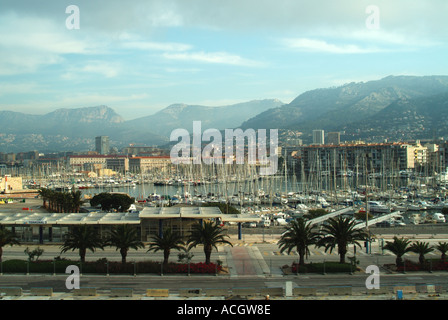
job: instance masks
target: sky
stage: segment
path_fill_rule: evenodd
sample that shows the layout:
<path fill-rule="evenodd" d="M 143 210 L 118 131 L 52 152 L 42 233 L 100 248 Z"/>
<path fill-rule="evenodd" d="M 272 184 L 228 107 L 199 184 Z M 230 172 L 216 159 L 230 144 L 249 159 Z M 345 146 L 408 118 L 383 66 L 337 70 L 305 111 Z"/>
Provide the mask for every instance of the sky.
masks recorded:
<path fill-rule="evenodd" d="M 390 75 L 448 75 L 448 0 L 337 0 L 300 1 L 296 0 L 109 0 L 0 0 L 0 109 L 35 114 L 44 114 L 60 108 L 76 108 L 107 105 L 127 120 L 150 115 L 174 103 L 220 106 L 261 99 L 278 99 L 287 104 L 307 90 L 337 86 L 352 82 L 377 80 Z"/>

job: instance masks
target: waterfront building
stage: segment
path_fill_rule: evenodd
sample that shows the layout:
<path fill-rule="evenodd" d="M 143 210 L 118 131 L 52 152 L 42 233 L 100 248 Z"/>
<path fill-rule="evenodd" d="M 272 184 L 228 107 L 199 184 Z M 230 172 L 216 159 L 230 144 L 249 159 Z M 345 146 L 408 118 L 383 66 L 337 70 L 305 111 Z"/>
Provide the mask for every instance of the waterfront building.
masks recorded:
<path fill-rule="evenodd" d="M 193 224 L 199 221 L 215 220 L 238 223 L 239 227 L 239 239 L 241 239 L 242 229 L 240 225 L 244 222 L 251 222 L 258 221 L 259 217 L 247 214 L 225 214 L 217 207 L 173 206 L 175 207 L 145 207 L 141 212 L 100 212 L 96 210 L 82 213 L 38 213 L 28 214 L 9 212 L 0 212 L 0 227 L 10 230 L 15 233 L 20 242 L 36 242 L 40 244 L 55 242 L 62 242 L 73 227 L 81 225 L 91 225 L 98 231 L 101 237 L 107 236 L 114 226 L 128 224 L 135 227 L 142 241 L 150 241 L 152 236 L 157 235 L 162 236 L 165 229 L 169 227 L 174 231 L 186 237 L 190 233 Z"/>
<path fill-rule="evenodd" d="M 10 193 L 15 191 L 19 191 L 23 189 L 23 184 L 22 177 L 12 177 L 7 175 L 5 176 L 0 178 L 0 192 L 3 193 Z"/>
<path fill-rule="evenodd" d="M 78 171 L 97 171 L 101 169 L 109 169 L 120 172 L 124 172 L 129 170 L 129 161 L 127 156 L 119 155 L 73 155 L 68 157 L 68 162 L 70 167 Z"/>
<path fill-rule="evenodd" d="M 336 145 L 310 146 L 304 147 L 302 151 L 302 159 L 304 170 L 308 172 L 335 170 L 339 173 L 350 171 L 364 173 L 370 173 L 375 172 L 377 173 L 413 169 L 415 164 L 414 150 L 414 146 L 404 143 L 384 143 L 380 144 L 347 144 L 335 146 Z"/>
<path fill-rule="evenodd" d="M 148 156 L 146 157 L 133 157 L 129 159 L 129 170 L 134 173 L 146 173 L 150 172 L 154 170 L 162 171 L 167 169 L 171 164 L 171 158 L 168 156 Z"/>
<path fill-rule="evenodd" d="M 117 172 L 124 174 L 128 171 L 129 171 L 129 158 L 125 156 L 110 156 L 106 158 L 106 168 L 114 171 Z"/>

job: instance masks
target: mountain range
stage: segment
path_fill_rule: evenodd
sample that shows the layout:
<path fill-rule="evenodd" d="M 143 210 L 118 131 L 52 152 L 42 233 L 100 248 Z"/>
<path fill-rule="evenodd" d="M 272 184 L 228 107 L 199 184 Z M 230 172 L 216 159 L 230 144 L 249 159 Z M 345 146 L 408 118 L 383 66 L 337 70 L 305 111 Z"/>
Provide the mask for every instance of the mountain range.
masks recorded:
<path fill-rule="evenodd" d="M 421 139 L 448 136 L 448 76 L 390 76 L 382 79 L 365 82 L 349 83 L 338 87 L 322 88 L 305 92 L 286 105 L 277 99 L 256 100 L 243 103 L 219 107 L 179 104 L 173 104 L 152 115 L 126 121 L 110 107 L 105 106 L 71 109 L 59 109 L 44 115 L 33 115 L 10 111 L 0 111 L 0 152 L 16 152 L 33 150 L 46 151 L 71 151 L 94 150 L 94 137 L 105 134 L 110 137 L 111 145 L 119 149 L 131 143 L 142 146 L 167 145 L 170 133 L 177 128 L 183 128 L 192 133 L 192 121 L 202 121 L 202 130 L 210 128 L 222 129 L 229 128 L 278 129 L 285 131 L 302 131 L 304 142 L 310 142 L 312 129 L 343 132 L 342 137 L 348 140 L 363 139 L 376 142 L 386 139 L 394 140 Z"/>
<path fill-rule="evenodd" d="M 33 115 L 10 111 L 0 111 L 0 152 L 16 152 L 34 150 L 44 150 L 48 152 L 94 150 L 95 137 L 101 135 L 109 136 L 111 144 L 119 149 L 131 144 L 146 146 L 163 145 L 168 142 L 171 131 L 177 128 L 184 128 L 192 132 L 192 121 L 197 120 L 202 121 L 202 130 L 209 128 L 223 129 L 237 127 L 242 123 L 260 112 L 284 104 L 277 99 L 258 100 L 227 106 L 218 107 L 178 104 L 171 105 L 153 115 L 126 121 L 110 107 L 103 106 L 69 109 L 59 109 L 44 115 Z"/>
<path fill-rule="evenodd" d="M 201 121 L 201 126 L 203 131 L 210 128 L 221 130 L 228 128 L 235 128 L 240 127 L 241 123 L 257 115 L 261 112 L 284 105 L 284 103 L 277 99 L 268 99 L 264 100 L 256 100 L 227 106 L 217 107 L 212 107 L 196 105 L 174 104 L 152 115 L 129 121 L 130 125 L 138 127 L 148 127 L 155 132 L 163 135 L 169 137 L 172 131 L 177 128 L 183 128 L 191 132 L 193 121 Z"/>
<path fill-rule="evenodd" d="M 242 128 L 272 128 L 298 130 L 308 134 L 314 129 L 321 129 L 327 131 L 344 131 L 357 132 L 367 127 L 376 116 L 386 119 L 390 118 L 387 107 L 394 103 L 409 104 L 418 104 L 425 103 L 418 98 L 432 97 L 448 92 L 448 76 L 427 76 L 423 77 L 407 76 L 390 76 L 379 80 L 356 83 L 351 83 L 338 87 L 308 91 L 300 95 L 290 103 L 264 112 L 250 119 L 242 124 Z M 377 130 L 383 130 L 382 123 L 375 123 Z M 425 107 L 431 107 L 427 103 Z M 444 113 L 448 111 L 440 110 Z"/>

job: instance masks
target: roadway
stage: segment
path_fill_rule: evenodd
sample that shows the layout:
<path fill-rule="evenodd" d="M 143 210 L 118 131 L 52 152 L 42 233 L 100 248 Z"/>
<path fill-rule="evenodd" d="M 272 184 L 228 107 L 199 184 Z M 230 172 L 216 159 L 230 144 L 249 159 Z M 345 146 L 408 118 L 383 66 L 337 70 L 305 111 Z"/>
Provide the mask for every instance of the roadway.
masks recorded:
<path fill-rule="evenodd" d="M 231 235 L 231 241 L 235 246 L 222 245 L 212 252 L 212 261 L 221 260 L 229 272 L 217 275 L 155 275 L 139 274 L 137 269 L 136 275 L 94 275 L 82 274 L 81 279 L 81 286 L 88 287 L 95 287 L 99 290 L 107 290 L 114 287 L 122 287 L 133 288 L 137 292 L 144 293 L 147 288 L 165 288 L 175 292 L 180 288 L 219 288 L 252 287 L 256 288 L 284 286 L 286 281 L 292 281 L 295 286 L 313 286 L 323 291 L 330 286 L 352 286 L 354 291 L 365 292 L 365 282 L 368 276 L 364 270 L 369 265 L 381 265 L 395 262 L 395 256 L 386 251 L 382 252 L 379 241 L 372 243 L 371 252 L 367 253 L 365 248 L 356 250 L 356 256 L 360 262 L 359 266 L 361 270 L 352 274 L 314 274 L 284 275 L 280 267 L 289 265 L 298 260 L 298 255 L 294 253 L 289 254 L 281 253 L 276 243 L 278 239 L 275 235 L 261 235 L 245 235 L 244 241 L 237 240 L 235 235 Z M 23 274 L 2 274 L 0 278 L 0 286 L 18 286 L 26 290 L 32 287 L 53 287 L 55 292 L 67 292 L 65 285 L 66 274 L 27 275 Z M 380 267 L 380 283 L 385 286 L 402 285 L 435 284 L 448 288 L 448 278 L 446 272 L 398 273 L 390 273 Z M 78 252 L 67 252 L 61 255 L 59 244 L 39 245 L 45 250 L 39 260 L 51 260 L 57 256 L 78 261 Z M 340 261 L 337 252 L 325 252 L 323 248 L 311 247 L 307 262 Z M 28 256 L 23 252 L 27 246 L 32 249 L 38 246 L 37 244 L 23 244 L 19 246 L 4 247 L 3 260 L 14 259 L 24 259 Z M 86 260 L 93 261 L 106 257 L 110 261 L 121 261 L 121 255 L 113 248 L 107 248 L 93 253 L 87 252 Z M 162 253 L 148 253 L 144 250 L 131 250 L 128 255 L 128 262 L 149 260 L 160 261 L 164 258 Z M 194 263 L 204 261 L 204 254 L 201 246 L 192 250 Z M 429 234 L 427 239 L 419 239 L 433 243 L 447 239 L 439 237 L 431 238 Z M 414 253 L 408 253 L 404 257 L 418 262 L 418 256 Z M 177 251 L 172 251 L 170 261 L 177 262 Z M 426 257 L 433 258 L 439 257 L 439 252 L 433 252 Z M 354 251 L 352 246 L 346 258 L 353 256 Z M 394 235 L 387 235 L 389 239 Z"/>

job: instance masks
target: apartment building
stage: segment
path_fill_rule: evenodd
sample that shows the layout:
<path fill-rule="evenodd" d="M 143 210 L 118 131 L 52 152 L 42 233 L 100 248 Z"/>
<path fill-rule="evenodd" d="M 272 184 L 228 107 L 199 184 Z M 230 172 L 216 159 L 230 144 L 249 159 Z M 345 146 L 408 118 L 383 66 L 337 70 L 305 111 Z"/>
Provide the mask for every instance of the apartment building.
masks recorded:
<path fill-rule="evenodd" d="M 319 146 L 313 145 L 302 148 L 302 158 L 303 166 L 306 172 L 335 170 L 338 172 L 344 172 L 350 170 L 354 172 L 370 173 L 375 172 L 385 172 L 395 170 L 402 170 L 413 169 L 415 164 L 414 147 L 408 144 L 402 143 L 384 143 L 380 144 L 359 144 L 327 145 Z"/>

